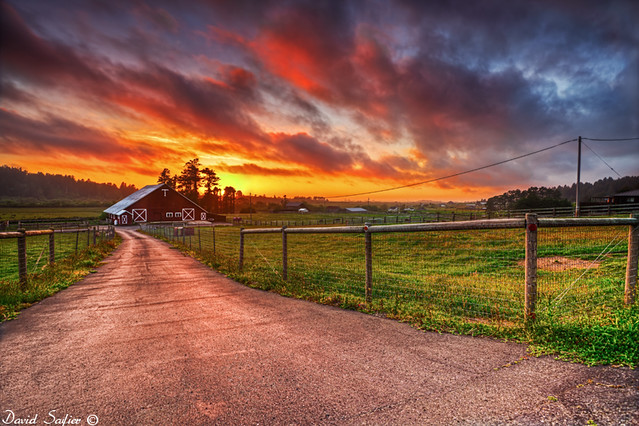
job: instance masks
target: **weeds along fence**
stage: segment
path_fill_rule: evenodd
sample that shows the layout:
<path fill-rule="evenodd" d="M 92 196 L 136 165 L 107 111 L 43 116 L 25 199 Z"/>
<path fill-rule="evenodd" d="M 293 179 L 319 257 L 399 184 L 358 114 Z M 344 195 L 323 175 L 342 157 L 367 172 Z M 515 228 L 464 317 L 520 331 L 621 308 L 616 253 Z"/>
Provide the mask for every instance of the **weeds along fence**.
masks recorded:
<path fill-rule="evenodd" d="M 525 218 L 399 225 L 240 229 L 233 227 L 169 228 L 146 226 L 148 232 L 199 253 L 200 257 L 223 272 L 252 285 L 318 301 L 352 307 L 364 307 L 402 317 L 421 318 L 426 321 L 457 317 L 480 323 L 506 322 L 515 323 L 549 315 L 560 318 L 573 318 L 583 315 L 605 315 L 610 310 L 634 303 L 637 277 L 638 218 L 597 218 L 551 219 L 529 215 Z"/>
<path fill-rule="evenodd" d="M 41 270 L 47 265 L 57 262 L 105 239 L 112 239 L 116 234 L 113 226 L 69 229 L 28 230 L 22 229 L 15 232 L 0 232 L 0 282 L 7 282 L 20 281 L 22 285 L 25 285 L 30 275 Z"/>

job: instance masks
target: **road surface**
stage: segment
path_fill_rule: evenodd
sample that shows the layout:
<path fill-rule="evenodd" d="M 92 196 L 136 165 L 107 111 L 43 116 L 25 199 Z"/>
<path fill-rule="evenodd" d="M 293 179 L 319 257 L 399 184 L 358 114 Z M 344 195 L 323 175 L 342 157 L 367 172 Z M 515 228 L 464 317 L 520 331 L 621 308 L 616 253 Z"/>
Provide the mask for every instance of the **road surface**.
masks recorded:
<path fill-rule="evenodd" d="M 130 230 L 119 230 L 124 241 L 103 266 L 77 284 L 23 311 L 16 320 L 0 324 L 0 424 L 13 420 L 36 418 L 35 424 L 60 423 L 90 425 L 241 424 L 537 424 L 543 421 L 564 424 L 639 424 L 639 375 L 635 369 L 605 367 L 590 368 L 548 358 L 525 358 L 526 346 L 487 339 L 423 332 L 394 321 L 284 297 L 239 285 L 159 241 Z"/>

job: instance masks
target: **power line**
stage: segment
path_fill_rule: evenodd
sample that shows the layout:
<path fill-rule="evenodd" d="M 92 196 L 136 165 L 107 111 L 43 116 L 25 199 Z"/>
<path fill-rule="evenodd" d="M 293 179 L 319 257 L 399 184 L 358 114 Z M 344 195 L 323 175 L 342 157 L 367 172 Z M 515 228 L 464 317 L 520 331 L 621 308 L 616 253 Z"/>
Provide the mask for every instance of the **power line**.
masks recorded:
<path fill-rule="evenodd" d="M 472 169 L 428 180 L 405 185 L 394 187 L 377 190 L 358 193 L 325 197 L 328 198 L 342 198 L 373 194 L 417 186 L 438 181 L 460 176 L 510 162 L 546 151 L 578 140 L 579 139 L 572 139 L 535 151 L 531 152 L 515 157 L 487 165 Z"/>
<path fill-rule="evenodd" d="M 612 139 L 602 139 L 588 138 L 582 137 L 582 140 L 599 141 L 628 141 L 639 140 L 639 137 L 630 138 Z"/>
<path fill-rule="evenodd" d="M 584 142 L 582 142 L 584 146 L 585 146 L 594 154 L 609 168 L 616 174 L 621 178 L 622 176 L 611 166 L 598 154 L 589 146 Z"/>

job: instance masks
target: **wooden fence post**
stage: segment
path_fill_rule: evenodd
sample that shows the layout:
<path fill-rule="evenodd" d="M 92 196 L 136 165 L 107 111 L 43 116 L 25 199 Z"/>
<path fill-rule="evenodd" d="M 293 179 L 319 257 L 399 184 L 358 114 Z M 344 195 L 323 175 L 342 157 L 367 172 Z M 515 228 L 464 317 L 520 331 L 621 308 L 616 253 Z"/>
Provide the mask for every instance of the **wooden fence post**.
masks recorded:
<path fill-rule="evenodd" d="M 535 320 L 535 308 L 537 300 L 537 237 L 538 219 L 536 214 L 527 213 L 526 216 L 525 263 L 525 311 L 524 313 L 525 321 Z"/>
<path fill-rule="evenodd" d="M 372 234 L 369 230 L 369 226 L 368 222 L 364 227 L 365 237 L 365 298 L 366 304 L 370 306 L 372 302 Z"/>
<path fill-rule="evenodd" d="M 26 238 L 25 229 L 17 229 L 22 234 L 17 238 L 18 252 L 18 263 L 19 281 L 22 289 L 26 288 L 27 280 L 27 269 L 26 246 Z"/>
<path fill-rule="evenodd" d="M 239 259 L 239 268 L 240 272 L 241 272 L 243 268 L 244 252 L 244 233 L 242 232 L 245 228 L 240 228 L 240 238 Z"/>
<path fill-rule="evenodd" d="M 287 237 L 286 226 L 283 226 L 282 229 L 282 277 L 284 281 L 287 281 L 288 275 L 288 258 L 287 241 Z"/>
<path fill-rule="evenodd" d="M 629 306 L 634 304 L 636 295 L 636 290 L 638 270 L 639 246 L 639 225 L 629 225 L 628 248 L 628 252 L 626 273 L 625 286 L 625 296 L 624 300 L 625 304 Z M 639 218 L 638 214 L 632 214 L 631 218 Z"/>
<path fill-rule="evenodd" d="M 96 227 L 93 227 L 92 234 L 93 232 L 93 243 L 94 247 L 96 245 L 96 241 L 97 237 Z"/>
<path fill-rule="evenodd" d="M 52 228 L 50 235 L 49 233 L 49 264 L 53 264 L 55 261 L 55 232 Z"/>

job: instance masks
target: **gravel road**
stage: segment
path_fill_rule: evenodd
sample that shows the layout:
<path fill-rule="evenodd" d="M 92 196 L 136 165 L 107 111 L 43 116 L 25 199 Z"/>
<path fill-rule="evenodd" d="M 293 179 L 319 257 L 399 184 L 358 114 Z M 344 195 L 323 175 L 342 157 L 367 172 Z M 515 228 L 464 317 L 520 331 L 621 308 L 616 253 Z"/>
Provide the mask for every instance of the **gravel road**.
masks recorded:
<path fill-rule="evenodd" d="M 131 230 L 120 229 L 124 241 L 102 267 L 78 283 L 22 312 L 17 319 L 0 325 L 0 424 L 35 418 L 34 424 L 79 424 L 88 425 L 245 424 L 525 424 L 550 423 L 584 425 L 590 420 L 598 424 L 639 424 L 639 372 L 625 368 L 590 367 L 558 361 L 548 357 L 526 358 L 526 346 L 481 338 L 422 332 L 391 320 L 287 298 L 240 285 L 160 242 Z"/>

